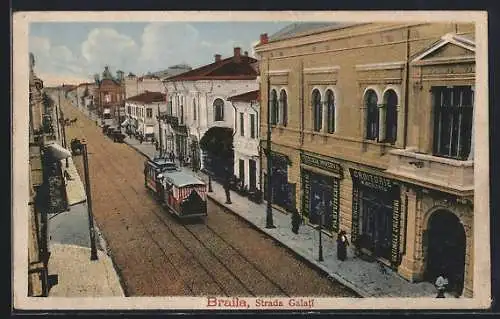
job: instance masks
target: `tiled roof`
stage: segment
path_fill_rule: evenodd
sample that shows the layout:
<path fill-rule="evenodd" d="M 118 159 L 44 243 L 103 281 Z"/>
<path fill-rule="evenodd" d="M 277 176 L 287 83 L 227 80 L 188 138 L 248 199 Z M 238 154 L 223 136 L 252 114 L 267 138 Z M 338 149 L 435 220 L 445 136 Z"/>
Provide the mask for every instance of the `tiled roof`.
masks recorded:
<path fill-rule="evenodd" d="M 110 79 L 104 79 L 100 81 L 99 85 L 108 84 L 117 85 L 115 86 L 120 86 L 120 82 L 119 84 L 117 81 Z"/>
<path fill-rule="evenodd" d="M 236 62 L 233 56 L 230 57 L 180 74 L 166 79 L 166 81 L 190 80 L 231 79 L 255 79 L 258 75 L 256 71 L 251 65 L 258 60 L 244 55 L 240 55 L 240 62 Z"/>
<path fill-rule="evenodd" d="M 228 100 L 229 101 L 235 101 L 233 102 L 240 101 L 245 102 L 258 101 L 259 99 L 260 92 L 259 90 L 256 90 L 252 91 L 237 95 L 229 97 Z"/>
<path fill-rule="evenodd" d="M 166 99 L 166 95 L 160 92 L 156 92 L 146 91 L 145 92 L 135 96 L 129 97 L 126 101 L 140 102 L 143 103 L 164 102 Z"/>
<path fill-rule="evenodd" d="M 269 42 L 282 40 L 300 36 L 302 35 L 320 32 L 330 31 L 340 29 L 359 24 L 359 23 L 333 22 L 307 22 L 305 23 L 294 23 L 287 26 L 273 34 L 269 38 Z"/>

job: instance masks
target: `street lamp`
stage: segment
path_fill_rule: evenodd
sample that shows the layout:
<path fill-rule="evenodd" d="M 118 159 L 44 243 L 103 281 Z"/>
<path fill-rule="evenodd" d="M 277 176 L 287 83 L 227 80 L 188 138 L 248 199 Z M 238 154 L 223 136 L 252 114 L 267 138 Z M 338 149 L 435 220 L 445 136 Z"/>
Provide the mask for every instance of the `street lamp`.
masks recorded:
<path fill-rule="evenodd" d="M 267 84 L 268 95 L 267 112 L 267 153 L 266 151 L 267 159 L 267 196 L 266 219 L 266 225 L 265 227 L 269 229 L 276 228 L 273 223 L 272 204 L 272 174 L 271 141 L 271 122 L 270 118 L 271 116 L 270 105 L 269 100 L 270 102 L 270 95 L 271 91 L 270 86 L 269 61 L 268 61 Z"/>
<path fill-rule="evenodd" d="M 98 258 L 95 240 L 95 233 L 93 221 L 92 205 L 91 192 L 89 175 L 88 160 L 87 143 L 85 139 L 81 141 L 83 148 L 83 154 L 84 168 L 85 182 L 87 201 L 88 218 L 89 224 L 89 229 L 91 249 L 91 255 L 90 260 L 98 260 Z"/>
<path fill-rule="evenodd" d="M 317 207 L 317 211 L 320 218 L 319 219 L 319 228 L 318 226 L 319 232 L 319 253 L 318 260 L 319 262 L 323 262 L 324 261 L 323 256 L 322 236 L 322 228 L 324 215 L 325 205 L 324 200 L 322 200 L 318 205 Z"/>

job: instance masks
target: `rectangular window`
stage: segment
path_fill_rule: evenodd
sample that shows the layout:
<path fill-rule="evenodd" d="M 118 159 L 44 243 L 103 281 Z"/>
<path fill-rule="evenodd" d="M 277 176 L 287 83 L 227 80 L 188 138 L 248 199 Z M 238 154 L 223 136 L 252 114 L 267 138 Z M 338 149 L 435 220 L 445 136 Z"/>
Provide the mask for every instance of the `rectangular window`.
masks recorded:
<path fill-rule="evenodd" d="M 127 107 L 127 113 L 130 114 L 131 114 L 131 107 L 129 104 Z"/>
<path fill-rule="evenodd" d="M 252 114 L 250 116 L 250 136 L 251 138 L 255 138 L 256 137 L 255 130 L 255 116 L 256 115 Z"/>
<path fill-rule="evenodd" d="M 168 115 L 172 116 L 173 115 L 172 112 L 172 101 L 171 99 L 168 103 Z"/>
<path fill-rule="evenodd" d="M 240 112 L 240 135 L 243 136 L 244 136 L 244 113 Z"/>
<path fill-rule="evenodd" d="M 244 185 L 245 175 L 245 161 L 242 159 L 240 159 L 239 162 L 239 179 L 244 182 L 243 183 Z"/>
<path fill-rule="evenodd" d="M 471 150 L 471 141 L 473 102 L 473 92 L 471 86 L 457 86 L 453 87 L 432 87 L 432 98 L 434 114 L 434 155 L 453 158 L 463 160 L 467 159 Z"/>
<path fill-rule="evenodd" d="M 146 117 L 148 118 L 152 118 L 152 108 L 147 108 L 146 111 Z"/>

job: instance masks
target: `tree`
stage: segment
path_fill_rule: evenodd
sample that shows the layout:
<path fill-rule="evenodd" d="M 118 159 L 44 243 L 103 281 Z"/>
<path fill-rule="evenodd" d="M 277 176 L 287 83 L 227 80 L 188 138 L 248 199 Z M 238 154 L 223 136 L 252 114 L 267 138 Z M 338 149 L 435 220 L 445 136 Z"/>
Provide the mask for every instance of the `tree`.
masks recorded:
<path fill-rule="evenodd" d="M 226 178 L 228 175 L 232 175 L 234 170 L 234 161 L 233 138 L 233 131 L 231 128 L 219 127 L 211 127 L 204 135 L 200 141 L 200 148 L 206 152 L 206 156 L 204 160 L 204 167 L 210 174 L 220 178 Z"/>

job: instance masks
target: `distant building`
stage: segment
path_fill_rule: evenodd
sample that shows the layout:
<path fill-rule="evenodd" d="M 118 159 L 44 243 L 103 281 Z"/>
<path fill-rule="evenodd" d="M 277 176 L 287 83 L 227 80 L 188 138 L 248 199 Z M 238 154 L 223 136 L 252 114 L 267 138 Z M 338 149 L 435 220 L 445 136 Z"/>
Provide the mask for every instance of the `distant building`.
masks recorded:
<path fill-rule="evenodd" d="M 116 121 L 121 122 L 125 119 L 125 111 L 124 107 L 125 95 L 125 81 L 123 77 L 123 72 L 119 71 L 116 78 L 112 76 L 108 66 L 106 66 L 101 79 L 97 78 L 96 81 L 96 95 L 94 96 L 98 114 L 103 119 L 116 119 Z"/>
<path fill-rule="evenodd" d="M 126 99 L 125 104 L 125 111 L 126 117 L 125 121 L 120 124 L 133 133 L 138 133 L 148 140 L 154 136 L 157 140 L 159 136 L 158 125 L 158 112 L 165 112 L 166 110 L 165 93 L 145 91 L 144 93 Z"/>

